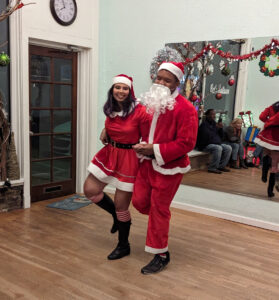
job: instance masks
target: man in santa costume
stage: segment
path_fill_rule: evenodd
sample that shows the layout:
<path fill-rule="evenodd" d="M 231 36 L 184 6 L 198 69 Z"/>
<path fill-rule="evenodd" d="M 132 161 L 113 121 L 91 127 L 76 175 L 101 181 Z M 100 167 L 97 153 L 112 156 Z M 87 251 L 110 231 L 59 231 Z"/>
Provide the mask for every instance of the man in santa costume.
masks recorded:
<path fill-rule="evenodd" d="M 184 67 L 182 63 L 169 62 L 165 62 L 159 67 L 155 84 L 151 87 L 150 91 L 144 94 L 141 99 L 146 106 L 147 112 L 153 114 L 148 140 L 136 145 L 133 147 L 142 161 L 136 178 L 132 199 L 134 207 L 140 212 L 149 216 L 145 251 L 155 254 L 151 262 L 141 269 L 142 274 L 150 274 L 159 272 L 163 270 L 170 260 L 170 255 L 168 249 L 168 237 L 170 217 L 170 206 L 184 174 L 190 169 L 189 159 L 187 155 L 194 147 L 196 142 L 198 123 L 197 113 L 193 105 L 189 101 L 179 94 L 178 89 L 181 80 L 184 74 Z"/>

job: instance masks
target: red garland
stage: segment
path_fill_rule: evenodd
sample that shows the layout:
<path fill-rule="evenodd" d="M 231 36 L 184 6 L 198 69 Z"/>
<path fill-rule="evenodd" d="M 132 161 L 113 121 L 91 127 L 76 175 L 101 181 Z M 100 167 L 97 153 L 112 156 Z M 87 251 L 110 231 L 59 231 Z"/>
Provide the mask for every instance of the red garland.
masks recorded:
<path fill-rule="evenodd" d="M 225 52 L 216 48 L 211 44 L 209 44 L 202 49 L 200 53 L 196 54 L 197 55 L 192 58 L 186 58 L 185 62 L 182 63 L 185 65 L 192 63 L 204 55 L 206 52 L 211 51 L 215 54 L 216 54 L 224 58 L 235 60 L 245 60 L 249 59 L 253 56 L 256 57 L 270 49 L 274 47 L 279 47 L 279 40 L 275 39 L 272 39 L 271 43 L 267 45 L 265 45 L 262 49 L 252 52 L 248 54 L 240 55 L 233 55 L 229 52 Z M 187 44 L 185 44 L 184 47 L 187 47 Z"/>

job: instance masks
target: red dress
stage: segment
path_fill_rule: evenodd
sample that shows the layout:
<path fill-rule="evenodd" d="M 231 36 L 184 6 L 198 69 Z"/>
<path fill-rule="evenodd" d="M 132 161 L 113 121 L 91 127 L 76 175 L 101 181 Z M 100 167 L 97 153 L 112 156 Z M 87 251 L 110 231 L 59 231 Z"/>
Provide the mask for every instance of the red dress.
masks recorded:
<path fill-rule="evenodd" d="M 97 153 L 92 160 L 87 170 L 94 175 L 98 179 L 102 182 L 115 186 L 117 189 L 129 192 L 133 192 L 133 187 L 139 165 L 139 160 L 136 155 L 136 152 L 132 149 L 125 149 L 113 147 L 111 144 L 108 144 Z M 137 144 L 141 138 L 146 138 L 148 135 L 150 124 L 150 115 L 146 113 L 145 107 L 139 104 L 135 108 L 135 110 L 125 118 L 121 118 L 122 112 L 113 114 L 114 116 L 106 118 L 105 124 L 106 132 L 113 141 L 123 144 Z"/>
<path fill-rule="evenodd" d="M 258 135 L 255 140 L 255 142 L 263 147 L 268 149 L 271 150 L 279 150 L 279 112 L 276 113 L 272 106 L 270 106 L 263 111 L 259 117 L 261 121 L 265 123 L 264 128 Z"/>

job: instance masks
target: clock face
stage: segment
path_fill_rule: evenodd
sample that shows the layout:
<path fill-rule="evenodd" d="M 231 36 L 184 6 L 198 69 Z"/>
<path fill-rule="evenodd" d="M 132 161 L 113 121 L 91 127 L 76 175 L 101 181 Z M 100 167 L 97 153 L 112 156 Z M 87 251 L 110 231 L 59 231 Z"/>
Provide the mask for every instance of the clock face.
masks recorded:
<path fill-rule="evenodd" d="M 50 2 L 50 6 L 52 14 L 56 21 L 60 24 L 65 26 L 69 25 L 73 23 L 76 17 L 77 11 L 77 6 L 75 0 L 51 0 Z"/>

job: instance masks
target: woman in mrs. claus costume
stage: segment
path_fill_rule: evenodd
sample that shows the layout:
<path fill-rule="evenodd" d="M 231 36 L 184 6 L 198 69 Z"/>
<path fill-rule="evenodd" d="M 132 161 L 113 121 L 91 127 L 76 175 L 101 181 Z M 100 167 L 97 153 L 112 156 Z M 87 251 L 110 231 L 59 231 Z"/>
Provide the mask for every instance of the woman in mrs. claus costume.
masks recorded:
<path fill-rule="evenodd" d="M 104 112 L 106 116 L 105 127 L 106 136 L 101 138 L 105 145 L 94 157 L 88 167 L 89 174 L 84 184 L 84 192 L 87 198 L 108 212 L 113 216 L 114 222 L 110 232 L 113 233 L 119 231 L 118 237 L 119 241 L 116 247 L 108 257 L 109 260 L 118 259 L 130 254 L 130 246 L 128 240 L 131 222 L 129 207 L 135 179 L 138 168 L 139 162 L 135 152 L 132 148 L 133 145 L 138 143 L 140 139 L 148 135 L 150 117 L 145 111 L 145 107 L 137 103 L 135 97 L 133 90 L 133 79 L 124 74 L 120 74 L 113 78 L 113 84 L 108 93 L 108 98 L 104 106 Z M 102 191 L 108 183 L 116 187 L 114 201 Z"/>
<path fill-rule="evenodd" d="M 261 121 L 265 123 L 264 128 L 258 135 L 255 139 L 255 143 L 256 143 L 265 148 L 264 152 L 262 176 L 262 179 L 265 183 L 267 180 L 267 175 L 269 167 L 269 158 L 271 158 L 271 167 L 268 188 L 268 197 L 274 197 L 273 189 L 275 184 L 275 179 L 276 175 L 279 171 L 279 100 L 272 105 L 268 107 L 261 113 L 259 117 Z"/>

